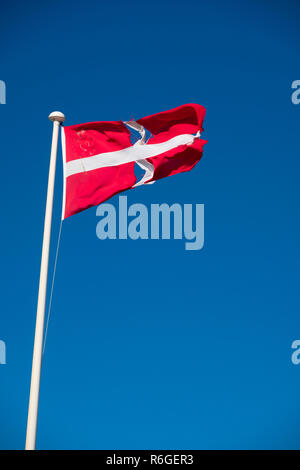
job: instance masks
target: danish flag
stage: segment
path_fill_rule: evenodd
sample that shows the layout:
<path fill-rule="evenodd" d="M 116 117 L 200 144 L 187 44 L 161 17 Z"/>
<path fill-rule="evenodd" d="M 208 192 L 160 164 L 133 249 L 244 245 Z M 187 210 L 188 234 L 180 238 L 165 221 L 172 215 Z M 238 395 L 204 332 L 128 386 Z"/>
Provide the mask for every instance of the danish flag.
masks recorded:
<path fill-rule="evenodd" d="M 153 183 L 159 179 L 179 173 L 191 170 L 202 157 L 204 145 L 207 141 L 201 139 L 200 135 L 203 130 L 202 126 L 205 114 L 205 108 L 197 104 L 187 104 L 173 109 L 139 119 L 124 122 L 120 121 L 109 121 L 93 122 L 63 127 L 62 132 L 64 187 L 62 219 L 101 203 L 116 194 L 140 185 Z M 141 138 L 135 143 L 131 143 L 131 129 L 138 131 Z M 134 169 L 136 163 L 145 173 L 141 179 L 137 180 Z M 146 141 L 146 130 L 152 135 Z"/>

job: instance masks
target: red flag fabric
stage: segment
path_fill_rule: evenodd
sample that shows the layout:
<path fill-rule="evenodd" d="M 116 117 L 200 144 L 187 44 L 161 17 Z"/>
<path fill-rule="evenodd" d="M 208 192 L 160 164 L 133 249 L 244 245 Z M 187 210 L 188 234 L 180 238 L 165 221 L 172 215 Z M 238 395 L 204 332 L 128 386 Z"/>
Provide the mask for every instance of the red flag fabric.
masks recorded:
<path fill-rule="evenodd" d="M 170 110 L 142 118 L 136 121 L 124 122 L 120 121 L 94 122 L 63 127 L 62 132 L 63 164 L 64 172 L 63 219 L 88 208 L 99 204 L 116 194 L 143 184 L 150 184 L 159 179 L 175 174 L 191 170 L 202 157 L 205 140 L 200 139 L 205 112 L 205 108 L 197 104 L 188 104 Z M 139 165 L 146 172 L 141 180 L 137 181 L 134 170 L 135 163 Z M 137 130 L 141 135 L 141 139 L 132 145 L 131 138 L 131 128 Z M 146 129 L 153 135 L 145 142 Z"/>

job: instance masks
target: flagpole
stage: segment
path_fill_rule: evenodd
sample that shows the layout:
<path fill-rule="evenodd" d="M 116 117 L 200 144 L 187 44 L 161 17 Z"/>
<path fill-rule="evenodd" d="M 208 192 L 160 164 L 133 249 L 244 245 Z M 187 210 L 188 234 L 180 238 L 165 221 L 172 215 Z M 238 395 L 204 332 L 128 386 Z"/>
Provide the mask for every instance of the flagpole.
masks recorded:
<path fill-rule="evenodd" d="M 57 111 L 50 114 L 49 118 L 53 123 L 53 130 L 48 183 L 47 197 L 45 215 L 43 241 L 40 274 L 40 278 L 37 309 L 35 333 L 32 367 L 30 392 L 27 427 L 25 450 L 35 450 L 39 398 L 40 382 L 42 359 L 42 352 L 44 328 L 46 297 L 47 287 L 48 267 L 52 217 L 55 177 L 57 150 L 59 130 L 60 125 L 65 119 L 65 115 Z"/>

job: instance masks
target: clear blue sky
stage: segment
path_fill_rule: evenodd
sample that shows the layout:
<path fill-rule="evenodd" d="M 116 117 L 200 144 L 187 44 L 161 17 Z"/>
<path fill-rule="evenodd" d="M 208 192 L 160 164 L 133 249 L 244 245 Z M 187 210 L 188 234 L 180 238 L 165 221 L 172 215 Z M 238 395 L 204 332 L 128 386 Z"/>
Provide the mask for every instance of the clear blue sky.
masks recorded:
<path fill-rule="evenodd" d="M 194 170 L 127 193 L 129 203 L 205 203 L 205 247 L 199 251 L 185 251 L 183 241 L 153 240 L 98 240 L 96 236 L 96 207 L 75 216 L 64 222 L 41 386 L 37 447 L 44 449 L 221 449 L 300 448 L 299 405 L 300 367 L 291 363 L 291 342 L 300 338 L 299 259 L 300 252 L 299 195 L 300 106 L 291 104 L 291 82 L 299 78 L 299 3 L 295 1 L 227 1 L 73 2 L 63 0 L 47 2 L 7 2 L 1 6 L 0 31 L 1 48 L 0 77 L 7 85 L 7 105 L 0 105 L 1 198 L 0 339 L 7 343 L 7 365 L 0 365 L 0 448 L 6 449 L 24 448 L 51 133 L 48 114 L 56 109 L 66 113 L 68 125 L 89 121 L 137 118 L 193 101 L 207 107 L 204 138 L 208 139 L 203 159 Z M 61 209 L 62 179 L 61 153 L 59 149 L 55 198 L 51 266 L 51 275 Z"/>

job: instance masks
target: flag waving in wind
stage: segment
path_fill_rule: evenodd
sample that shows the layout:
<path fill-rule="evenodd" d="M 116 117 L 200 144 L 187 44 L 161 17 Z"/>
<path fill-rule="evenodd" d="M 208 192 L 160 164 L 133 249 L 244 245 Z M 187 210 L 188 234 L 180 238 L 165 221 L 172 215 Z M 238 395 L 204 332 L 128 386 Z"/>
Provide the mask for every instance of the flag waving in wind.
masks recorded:
<path fill-rule="evenodd" d="M 157 180 L 175 174 L 191 170 L 202 156 L 205 140 L 200 139 L 205 112 L 205 108 L 197 104 L 188 104 L 134 121 L 124 122 L 120 121 L 94 122 L 69 126 L 62 128 L 63 165 L 64 171 L 63 219 L 88 208 L 99 204 L 116 194 L 143 184 L 153 183 Z M 137 181 L 134 170 L 135 164 L 139 165 L 145 172 L 141 180 Z M 134 145 L 131 141 L 131 128 L 139 132 L 141 137 Z M 151 137 L 146 141 L 146 129 L 151 133 Z"/>

